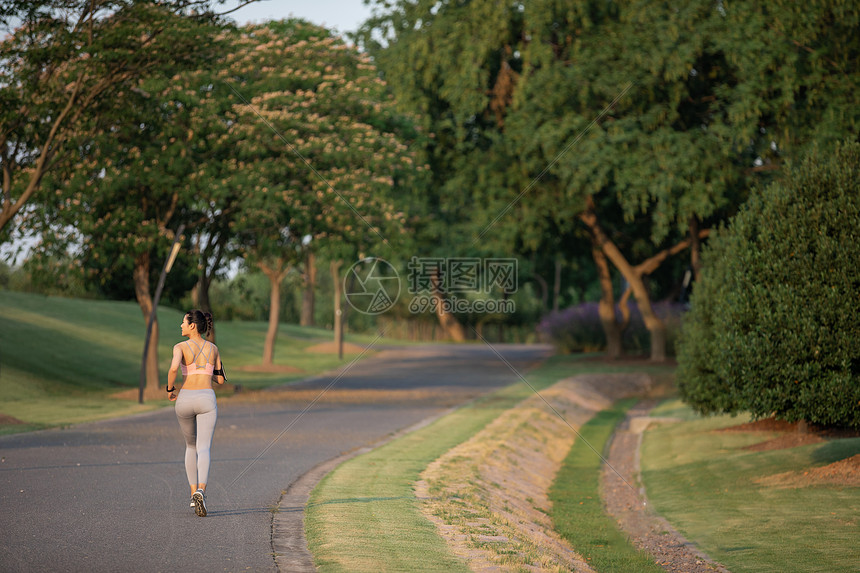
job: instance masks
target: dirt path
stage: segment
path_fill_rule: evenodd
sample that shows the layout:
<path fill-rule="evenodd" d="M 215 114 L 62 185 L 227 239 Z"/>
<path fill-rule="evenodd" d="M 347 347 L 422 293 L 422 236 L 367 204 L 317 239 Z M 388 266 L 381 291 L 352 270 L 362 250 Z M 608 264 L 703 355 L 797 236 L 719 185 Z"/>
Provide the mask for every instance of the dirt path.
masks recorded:
<path fill-rule="evenodd" d="M 652 555 L 658 565 L 671 572 L 697 573 L 728 572 L 726 568 L 710 559 L 682 536 L 662 517 L 656 513 L 647 501 L 644 490 L 640 483 L 639 451 L 643 433 L 648 424 L 661 419 L 646 417 L 656 404 L 655 400 L 644 400 L 632 408 L 613 436 L 607 456 L 608 466 L 604 466 L 602 480 L 602 494 L 608 513 L 616 519 L 622 529 L 629 535 L 636 546 Z"/>

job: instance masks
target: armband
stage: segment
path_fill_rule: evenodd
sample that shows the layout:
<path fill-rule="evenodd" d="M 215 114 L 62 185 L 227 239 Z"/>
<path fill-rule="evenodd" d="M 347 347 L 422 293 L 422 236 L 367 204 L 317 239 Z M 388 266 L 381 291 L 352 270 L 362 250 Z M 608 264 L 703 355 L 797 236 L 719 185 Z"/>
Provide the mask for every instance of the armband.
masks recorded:
<path fill-rule="evenodd" d="M 166 388 L 166 391 L 169 393 L 173 392 L 177 389 L 174 387 L 172 388 Z"/>

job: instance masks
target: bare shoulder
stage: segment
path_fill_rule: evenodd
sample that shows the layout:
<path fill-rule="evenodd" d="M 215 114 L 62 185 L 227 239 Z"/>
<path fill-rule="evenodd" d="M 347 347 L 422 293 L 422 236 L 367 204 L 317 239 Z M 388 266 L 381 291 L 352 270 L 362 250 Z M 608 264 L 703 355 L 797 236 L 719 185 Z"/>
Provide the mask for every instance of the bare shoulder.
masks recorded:
<path fill-rule="evenodd" d="M 173 355 L 175 356 L 180 355 L 185 356 L 186 354 L 186 345 L 182 342 L 178 342 L 180 343 L 175 344 L 173 348 Z"/>

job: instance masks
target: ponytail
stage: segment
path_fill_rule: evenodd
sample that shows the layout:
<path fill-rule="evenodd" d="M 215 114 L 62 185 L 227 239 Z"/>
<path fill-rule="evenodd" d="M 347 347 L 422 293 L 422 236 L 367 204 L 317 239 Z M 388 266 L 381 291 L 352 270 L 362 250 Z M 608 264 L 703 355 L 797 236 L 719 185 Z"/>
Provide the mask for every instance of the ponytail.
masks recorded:
<path fill-rule="evenodd" d="M 189 323 L 195 324 L 200 335 L 205 336 L 207 332 L 211 332 L 214 328 L 213 319 L 211 313 L 195 309 L 188 312 L 187 315 Z"/>

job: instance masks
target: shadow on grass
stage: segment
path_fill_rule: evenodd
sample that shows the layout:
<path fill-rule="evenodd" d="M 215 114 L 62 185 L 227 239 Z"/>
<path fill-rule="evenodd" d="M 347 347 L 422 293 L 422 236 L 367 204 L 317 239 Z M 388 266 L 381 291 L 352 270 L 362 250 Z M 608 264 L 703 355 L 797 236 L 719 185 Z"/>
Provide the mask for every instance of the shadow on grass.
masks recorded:
<path fill-rule="evenodd" d="M 371 503 L 381 501 L 413 500 L 415 500 L 414 496 L 392 496 L 390 497 L 359 497 L 336 499 L 321 502 L 309 503 L 306 507 L 315 507 L 329 505 L 336 505 L 362 503 Z"/>
<path fill-rule="evenodd" d="M 0 436 L 3 436 L 36 431 L 50 428 L 51 426 L 46 424 L 20 423 L 15 423 L 17 424 L 0 425 Z"/>
<path fill-rule="evenodd" d="M 810 457 L 813 463 L 820 464 L 827 464 L 834 463 L 853 456 L 860 453 L 860 438 L 843 438 L 839 439 L 832 439 L 820 445 L 812 452 Z"/>

